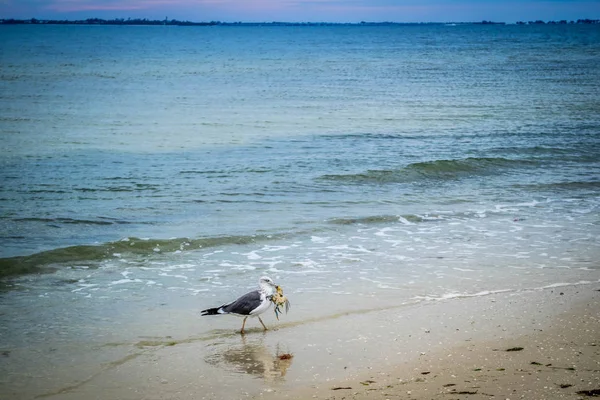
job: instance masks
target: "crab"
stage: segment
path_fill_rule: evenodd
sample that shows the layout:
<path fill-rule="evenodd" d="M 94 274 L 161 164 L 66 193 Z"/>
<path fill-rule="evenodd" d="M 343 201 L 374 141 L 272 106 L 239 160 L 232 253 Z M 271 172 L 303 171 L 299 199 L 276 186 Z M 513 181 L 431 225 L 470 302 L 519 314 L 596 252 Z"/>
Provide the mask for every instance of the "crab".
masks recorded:
<path fill-rule="evenodd" d="M 282 314 L 281 306 L 285 305 L 285 310 L 287 314 L 290 308 L 290 303 L 286 296 L 283 294 L 283 290 L 281 286 L 276 286 L 276 293 L 271 296 L 271 301 L 275 304 L 274 310 L 277 320 L 279 320 L 279 314 Z"/>

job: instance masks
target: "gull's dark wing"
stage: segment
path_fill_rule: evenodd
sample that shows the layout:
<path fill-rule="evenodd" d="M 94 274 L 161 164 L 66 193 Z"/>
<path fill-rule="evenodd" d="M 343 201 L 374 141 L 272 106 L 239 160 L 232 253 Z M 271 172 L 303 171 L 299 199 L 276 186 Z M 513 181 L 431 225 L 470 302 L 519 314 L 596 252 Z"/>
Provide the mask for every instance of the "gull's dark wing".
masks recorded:
<path fill-rule="evenodd" d="M 248 293 L 242 296 L 233 302 L 228 304 L 221 307 L 221 310 L 226 313 L 232 313 L 242 315 L 248 315 L 261 304 L 261 295 L 260 291 L 256 290 Z"/>

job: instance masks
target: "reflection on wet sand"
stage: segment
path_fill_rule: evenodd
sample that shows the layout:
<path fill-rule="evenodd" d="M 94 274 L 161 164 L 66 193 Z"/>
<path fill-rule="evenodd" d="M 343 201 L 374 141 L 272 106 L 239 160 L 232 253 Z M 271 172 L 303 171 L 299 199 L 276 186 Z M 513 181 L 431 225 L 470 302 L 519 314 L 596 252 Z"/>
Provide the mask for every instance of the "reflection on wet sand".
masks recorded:
<path fill-rule="evenodd" d="M 284 378 L 288 369 L 291 365 L 293 359 L 288 351 L 281 351 L 281 344 L 277 344 L 273 350 L 266 346 L 261 342 L 249 342 L 243 337 L 241 345 L 222 344 L 211 354 L 206 357 L 206 362 L 212 365 L 221 367 L 239 373 L 248 374 L 271 381 L 282 379 Z"/>

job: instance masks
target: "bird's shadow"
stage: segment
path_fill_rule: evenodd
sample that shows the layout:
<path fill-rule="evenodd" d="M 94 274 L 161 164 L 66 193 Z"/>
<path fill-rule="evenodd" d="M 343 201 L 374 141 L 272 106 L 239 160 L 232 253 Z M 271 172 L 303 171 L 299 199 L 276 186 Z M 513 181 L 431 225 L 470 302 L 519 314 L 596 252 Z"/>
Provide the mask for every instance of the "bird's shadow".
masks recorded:
<path fill-rule="evenodd" d="M 270 381 L 283 380 L 292 363 L 293 355 L 287 350 L 284 351 L 279 343 L 275 345 L 274 349 L 270 348 L 263 343 L 264 339 L 264 335 L 258 339 L 248 339 L 245 335 L 241 335 L 240 342 L 236 344 L 228 343 L 215 343 L 213 350 L 205 359 L 208 364 L 219 367 L 238 373 L 250 375 Z"/>

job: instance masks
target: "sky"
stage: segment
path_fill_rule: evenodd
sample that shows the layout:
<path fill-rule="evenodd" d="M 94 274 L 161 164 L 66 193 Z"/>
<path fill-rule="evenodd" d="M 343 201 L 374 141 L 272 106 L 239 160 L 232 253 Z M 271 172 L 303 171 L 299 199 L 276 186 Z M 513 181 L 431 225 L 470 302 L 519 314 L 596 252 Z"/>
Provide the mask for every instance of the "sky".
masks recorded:
<path fill-rule="evenodd" d="M 176 19 L 184 21 L 263 22 L 279 21 L 294 22 L 379 22 L 383 21 L 404 22 L 476 22 L 485 20 L 511 23 L 519 21 L 554 20 L 600 19 L 600 0 L 383 0 L 0 0 L 0 18 L 76 19 L 99 18 L 107 19 L 120 18 Z"/>

